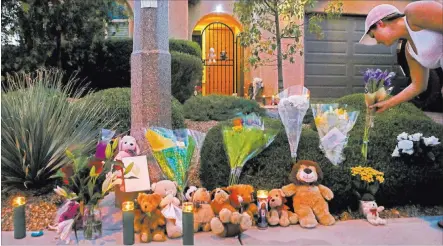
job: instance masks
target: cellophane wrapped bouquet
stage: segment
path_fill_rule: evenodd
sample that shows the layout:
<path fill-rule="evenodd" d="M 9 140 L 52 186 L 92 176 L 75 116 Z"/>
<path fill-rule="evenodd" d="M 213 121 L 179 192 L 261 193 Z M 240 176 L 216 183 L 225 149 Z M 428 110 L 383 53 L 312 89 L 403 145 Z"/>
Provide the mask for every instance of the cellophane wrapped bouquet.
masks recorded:
<path fill-rule="evenodd" d="M 330 160 L 332 164 L 337 165 L 343 162 L 345 159 L 343 152 L 348 140 L 349 133 L 354 126 L 359 114 L 359 111 L 348 112 L 345 105 L 339 108 L 339 104 L 314 104 L 311 105 L 316 127 L 320 138 L 320 149 L 324 152 L 326 157 Z"/>
<path fill-rule="evenodd" d="M 361 152 L 365 160 L 367 160 L 369 137 L 369 132 L 370 128 L 374 127 L 374 116 L 377 109 L 369 109 L 370 106 L 384 100 L 391 92 L 393 88 L 391 85 L 391 81 L 395 74 L 394 72 L 383 71 L 379 69 L 374 70 L 368 68 L 364 74 L 365 92 L 365 101 L 367 108 L 366 107 L 365 127 L 364 132 L 363 143 Z"/>
<path fill-rule="evenodd" d="M 243 167 L 247 161 L 259 154 L 273 142 L 279 130 L 271 127 L 266 127 L 262 119 L 254 113 L 248 115 L 239 117 L 232 120 L 231 124 L 222 128 L 223 139 L 226 153 L 227 153 L 231 170 L 229 180 L 229 185 L 237 184 Z"/>
<path fill-rule="evenodd" d="M 302 86 L 291 86 L 279 94 L 277 95 L 280 100 L 278 104 L 278 109 L 281 120 L 285 128 L 289 143 L 290 146 L 291 156 L 294 160 L 297 156 L 297 151 L 301 133 L 303 120 L 309 107 L 309 90 Z"/>

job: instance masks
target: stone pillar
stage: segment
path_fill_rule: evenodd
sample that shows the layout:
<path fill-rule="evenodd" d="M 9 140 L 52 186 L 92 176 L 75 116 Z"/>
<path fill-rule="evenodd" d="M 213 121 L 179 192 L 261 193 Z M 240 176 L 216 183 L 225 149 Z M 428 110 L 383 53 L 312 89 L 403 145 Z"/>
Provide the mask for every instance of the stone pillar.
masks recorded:
<path fill-rule="evenodd" d="M 157 163 L 153 157 L 148 143 L 144 135 L 147 128 L 154 126 L 171 128 L 171 57 L 169 52 L 168 33 L 168 1 L 158 0 L 151 1 L 143 0 L 138 1 L 134 1 L 134 23 L 133 46 L 133 52 L 131 56 L 131 135 L 135 137 L 143 153 L 147 155 L 151 182 L 157 182 L 162 175 Z"/>

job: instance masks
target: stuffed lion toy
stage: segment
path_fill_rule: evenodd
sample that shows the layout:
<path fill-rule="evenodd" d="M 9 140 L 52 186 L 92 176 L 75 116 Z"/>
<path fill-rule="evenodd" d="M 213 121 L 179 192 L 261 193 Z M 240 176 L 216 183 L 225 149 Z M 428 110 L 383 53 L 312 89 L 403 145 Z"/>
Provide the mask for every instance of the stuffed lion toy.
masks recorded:
<path fill-rule="evenodd" d="M 328 188 L 320 184 L 320 183 L 323 178 L 323 174 L 319 165 L 315 162 L 307 160 L 301 160 L 295 164 L 294 163 L 290 176 L 292 183 L 281 188 L 287 197 L 293 196 L 293 202 L 294 212 L 298 215 L 300 226 L 304 228 L 315 228 L 319 223 L 326 226 L 333 225 L 335 221 L 334 217 L 329 212 L 328 204 L 326 200 L 330 201 L 334 196 L 332 191 Z"/>

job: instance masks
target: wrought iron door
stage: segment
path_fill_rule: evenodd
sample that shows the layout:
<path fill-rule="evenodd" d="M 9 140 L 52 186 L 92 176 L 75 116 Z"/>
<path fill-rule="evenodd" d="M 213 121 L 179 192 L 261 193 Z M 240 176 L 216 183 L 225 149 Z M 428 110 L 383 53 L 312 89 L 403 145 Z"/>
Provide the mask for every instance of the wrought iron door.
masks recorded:
<path fill-rule="evenodd" d="M 237 78 L 236 74 L 238 73 L 237 64 L 237 55 L 238 51 L 236 43 L 236 39 L 233 30 L 225 24 L 220 22 L 214 22 L 205 27 L 202 32 L 203 46 L 205 57 L 204 56 L 203 61 L 205 72 L 205 94 L 215 94 L 232 95 L 233 93 L 237 93 Z"/>

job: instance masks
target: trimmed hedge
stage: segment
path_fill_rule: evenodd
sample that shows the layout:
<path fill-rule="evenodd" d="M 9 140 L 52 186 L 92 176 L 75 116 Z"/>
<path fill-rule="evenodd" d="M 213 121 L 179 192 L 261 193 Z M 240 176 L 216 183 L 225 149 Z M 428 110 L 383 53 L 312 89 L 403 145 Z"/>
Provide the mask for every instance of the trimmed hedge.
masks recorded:
<path fill-rule="evenodd" d="M 414 133 L 420 132 L 427 136 L 443 137 L 443 126 L 435 123 L 410 103 L 405 103 L 376 116 L 375 121 L 375 127 L 370 132 L 369 159 L 367 165 L 385 173 L 385 180 L 377 194 L 376 199 L 378 203 L 388 207 L 409 204 L 434 205 L 443 204 L 443 196 L 439 196 L 443 187 L 443 155 L 439 156 L 434 166 L 411 166 L 390 158 L 397 142 L 396 136 L 402 132 Z M 361 153 L 365 111 L 363 110 L 350 134 L 348 145 L 344 152 L 346 159 L 343 163 L 337 166 L 333 166 L 320 150 L 318 133 L 313 129 L 307 128 L 303 129 L 298 149 L 298 160 L 307 159 L 317 161 L 322 168 L 325 177 L 323 184 L 331 188 L 335 194 L 334 199 L 329 203 L 331 211 L 337 212 L 349 207 L 356 209 L 358 204 L 352 193 L 350 168 L 359 165 L 365 166 Z M 289 183 L 288 176 L 292 166 L 288 142 L 283 126 L 279 122 L 281 130 L 272 144 L 260 154 L 246 163 L 240 178 L 240 183 L 250 183 L 259 189 L 263 188 L 267 189 L 278 188 Z M 202 185 L 210 189 L 228 184 L 229 166 L 223 144 L 220 126 L 227 123 L 223 122 L 208 132 L 201 153 L 201 170 Z M 347 104 L 354 108 L 365 109 L 363 94 L 353 94 L 334 101 Z M 273 120 L 267 119 L 265 125 Z"/>
<path fill-rule="evenodd" d="M 220 95 L 209 95 L 207 96 L 196 96 L 192 97 L 184 103 L 184 114 L 185 118 L 190 119 L 196 121 L 206 121 L 210 120 L 221 121 L 225 120 L 230 119 L 241 113 L 245 114 L 254 113 L 254 112 L 260 115 L 265 115 L 265 110 L 255 101 L 239 97 Z"/>
<path fill-rule="evenodd" d="M 201 62 L 202 53 L 201 48 L 198 43 L 191 41 L 187 40 L 171 39 L 169 41 L 169 48 L 170 52 L 174 51 L 183 53 L 191 55 L 198 57 Z"/>
<path fill-rule="evenodd" d="M 99 98 L 105 98 L 105 102 L 108 107 L 108 114 L 116 113 L 116 120 L 113 124 L 117 123 L 117 133 L 125 132 L 130 130 L 131 126 L 130 120 L 131 118 L 131 104 L 130 100 L 131 92 L 130 88 L 112 88 L 96 92 L 82 99 L 83 100 L 95 100 Z M 181 128 L 185 127 L 184 119 L 182 111 L 182 105 L 174 98 L 172 98 L 172 106 L 171 110 L 172 118 L 172 126 L 174 129 Z"/>
<path fill-rule="evenodd" d="M 194 87 L 197 83 L 202 78 L 203 72 L 203 66 L 200 58 L 189 54 L 171 51 L 171 92 L 174 97 L 183 104 L 187 100 L 192 96 L 194 91 Z"/>

